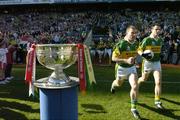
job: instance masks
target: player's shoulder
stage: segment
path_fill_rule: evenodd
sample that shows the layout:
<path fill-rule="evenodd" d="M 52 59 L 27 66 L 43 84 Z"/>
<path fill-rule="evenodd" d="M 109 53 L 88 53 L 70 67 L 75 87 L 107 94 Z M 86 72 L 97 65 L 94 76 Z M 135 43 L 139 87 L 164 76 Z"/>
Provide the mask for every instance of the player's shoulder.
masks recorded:
<path fill-rule="evenodd" d="M 128 42 L 126 40 L 122 39 L 120 42 L 120 44 L 127 44 Z"/>
<path fill-rule="evenodd" d="M 119 46 L 119 45 L 124 43 L 124 40 L 122 39 L 120 40 L 114 45 L 118 46 Z"/>
<path fill-rule="evenodd" d="M 144 38 L 141 42 L 141 44 L 145 44 L 153 40 L 151 39 L 153 38 L 151 38 L 148 36 Z"/>
<path fill-rule="evenodd" d="M 119 40 L 114 46 L 114 50 L 116 48 L 120 48 L 122 45 L 123 47 L 124 41 L 122 38 L 121 40 Z"/>
<path fill-rule="evenodd" d="M 151 40 L 153 39 L 149 36 L 148 36 L 144 38 L 143 41 Z"/>

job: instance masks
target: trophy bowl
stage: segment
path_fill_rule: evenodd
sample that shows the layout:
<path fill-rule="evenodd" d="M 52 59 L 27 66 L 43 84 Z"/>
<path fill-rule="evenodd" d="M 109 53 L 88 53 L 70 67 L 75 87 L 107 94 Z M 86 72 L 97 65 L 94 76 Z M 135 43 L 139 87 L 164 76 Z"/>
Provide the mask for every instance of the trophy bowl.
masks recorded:
<path fill-rule="evenodd" d="M 75 44 L 37 44 L 36 47 L 36 55 L 39 63 L 49 69 L 54 70 L 54 71 L 48 78 L 46 82 L 48 85 L 55 86 L 63 86 L 68 84 L 71 80 L 63 71 L 65 69 L 69 67 L 76 62 L 77 58 L 77 45 Z"/>

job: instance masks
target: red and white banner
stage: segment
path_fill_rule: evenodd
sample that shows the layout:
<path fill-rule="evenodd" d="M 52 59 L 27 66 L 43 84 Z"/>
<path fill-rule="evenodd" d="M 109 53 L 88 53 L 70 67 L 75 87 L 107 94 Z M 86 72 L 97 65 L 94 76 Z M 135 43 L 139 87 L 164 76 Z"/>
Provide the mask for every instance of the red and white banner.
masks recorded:
<path fill-rule="evenodd" d="M 80 86 L 80 91 L 85 92 L 86 88 L 86 81 L 85 78 L 86 80 L 85 73 L 85 65 L 84 61 L 85 63 L 84 58 L 84 48 L 83 44 L 79 44 L 77 45 L 78 47 L 78 71 Z"/>
<path fill-rule="evenodd" d="M 93 69 L 90 55 L 89 50 L 87 46 L 82 44 L 78 44 L 78 72 L 80 87 L 80 91 L 83 93 L 85 93 L 86 90 L 89 85 L 92 85 L 92 83 L 96 83 L 95 76 L 94 78 L 94 73 Z"/>
<path fill-rule="evenodd" d="M 31 94 L 34 95 L 34 87 L 33 82 L 35 79 L 35 66 L 36 62 L 35 64 L 36 59 L 35 50 L 35 44 L 32 44 L 30 49 L 27 54 L 27 59 L 26 57 L 27 61 L 26 59 L 27 64 L 26 62 L 26 68 L 25 79 L 26 81 L 29 85 L 29 97 Z"/>

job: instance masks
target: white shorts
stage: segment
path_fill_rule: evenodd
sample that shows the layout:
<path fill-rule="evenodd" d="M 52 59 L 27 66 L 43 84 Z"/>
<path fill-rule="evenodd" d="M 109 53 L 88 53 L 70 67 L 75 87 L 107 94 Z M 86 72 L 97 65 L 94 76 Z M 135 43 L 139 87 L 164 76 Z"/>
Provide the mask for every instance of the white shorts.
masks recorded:
<path fill-rule="evenodd" d="M 116 72 L 118 78 L 121 79 L 128 79 L 129 75 L 133 73 L 133 74 L 137 74 L 137 71 L 135 66 L 134 66 L 127 68 L 119 66 L 118 66 L 117 70 L 117 74 Z"/>
<path fill-rule="evenodd" d="M 101 56 L 104 54 L 104 50 L 97 50 L 98 55 Z"/>
<path fill-rule="evenodd" d="M 149 73 L 153 71 L 161 71 L 161 65 L 160 61 L 153 62 L 145 60 L 144 61 L 144 62 L 142 66 L 144 66 L 142 68 L 142 72 L 147 73 L 148 72 Z"/>
<path fill-rule="evenodd" d="M 105 48 L 104 57 L 105 55 L 106 57 L 107 53 L 110 58 L 112 54 L 112 49 L 110 48 Z"/>
<path fill-rule="evenodd" d="M 96 54 L 96 50 L 95 49 L 91 49 L 90 52 L 91 56 L 95 56 Z"/>

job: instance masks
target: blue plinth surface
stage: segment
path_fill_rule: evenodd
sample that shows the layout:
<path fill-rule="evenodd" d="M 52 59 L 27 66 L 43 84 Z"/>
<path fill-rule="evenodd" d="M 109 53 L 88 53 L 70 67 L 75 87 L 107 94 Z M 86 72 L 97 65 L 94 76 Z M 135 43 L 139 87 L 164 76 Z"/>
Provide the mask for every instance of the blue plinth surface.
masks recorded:
<path fill-rule="evenodd" d="M 43 120 L 78 120 L 78 103 L 77 90 L 77 86 L 74 86 L 72 87 L 60 89 L 53 89 L 39 88 L 40 100 L 40 119 Z"/>

